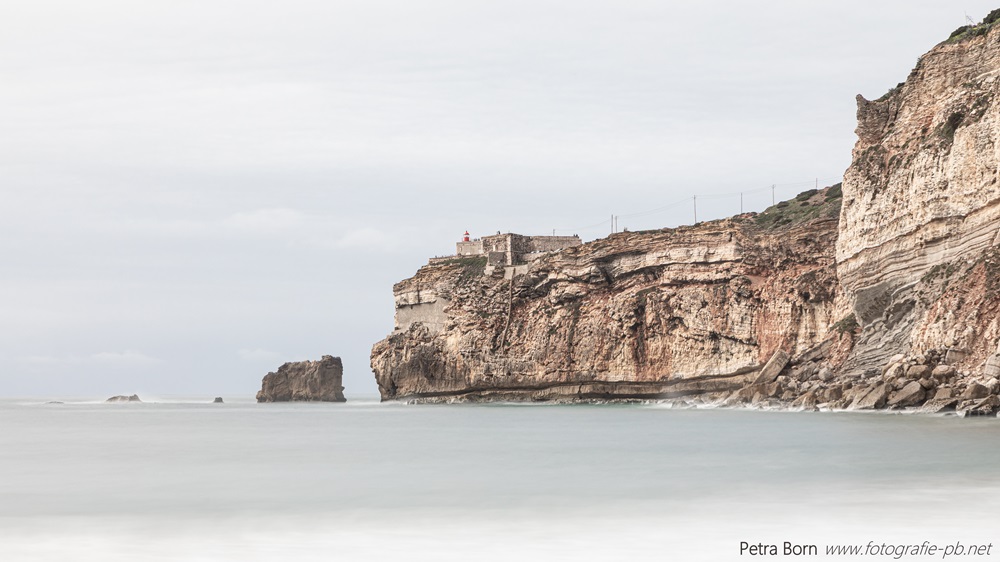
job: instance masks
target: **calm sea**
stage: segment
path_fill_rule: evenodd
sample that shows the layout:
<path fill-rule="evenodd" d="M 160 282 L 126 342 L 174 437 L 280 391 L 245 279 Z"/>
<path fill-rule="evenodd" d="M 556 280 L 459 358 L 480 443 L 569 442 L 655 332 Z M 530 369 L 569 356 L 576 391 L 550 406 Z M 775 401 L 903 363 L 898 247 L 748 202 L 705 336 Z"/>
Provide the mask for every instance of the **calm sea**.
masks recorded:
<path fill-rule="evenodd" d="M 135 404 L 0 400 L 0 560 L 325 560 L 741 560 L 740 543 L 816 544 L 823 560 L 826 545 L 857 543 L 1000 543 L 1000 420 L 865 414 L 672 409 L 654 405 L 557 406 L 549 405 L 484 405 L 412 406 L 357 399 L 345 404 L 255 404 L 248 400 L 214 404 L 204 398 Z M 902 560 L 938 560 L 934 557 L 902 556 Z M 864 560 L 893 560 L 893 556 L 863 556 Z"/>

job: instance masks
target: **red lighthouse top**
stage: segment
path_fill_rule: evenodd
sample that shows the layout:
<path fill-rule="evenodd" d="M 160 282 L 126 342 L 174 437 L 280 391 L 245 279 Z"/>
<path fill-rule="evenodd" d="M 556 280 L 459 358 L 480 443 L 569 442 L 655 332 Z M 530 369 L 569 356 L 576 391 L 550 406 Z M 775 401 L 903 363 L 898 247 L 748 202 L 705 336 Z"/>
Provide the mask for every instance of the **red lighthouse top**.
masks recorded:
<path fill-rule="evenodd" d="M 463 241 L 465 242 L 469 242 L 470 240 L 470 235 L 468 231 L 465 231 Z"/>

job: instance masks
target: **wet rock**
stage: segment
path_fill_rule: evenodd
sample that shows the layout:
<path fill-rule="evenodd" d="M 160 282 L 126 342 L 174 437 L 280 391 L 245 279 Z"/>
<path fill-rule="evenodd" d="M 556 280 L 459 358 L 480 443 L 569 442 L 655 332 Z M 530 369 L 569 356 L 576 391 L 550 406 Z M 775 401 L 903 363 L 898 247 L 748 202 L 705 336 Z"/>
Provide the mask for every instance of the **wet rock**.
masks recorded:
<path fill-rule="evenodd" d="M 815 391 L 810 391 L 801 395 L 790 404 L 793 409 L 814 409 L 818 402 Z"/>
<path fill-rule="evenodd" d="M 111 403 L 120 402 L 141 402 L 140 398 L 135 394 L 130 396 L 122 395 L 113 396 L 107 399 L 106 402 L 113 402 Z"/>
<path fill-rule="evenodd" d="M 839 400 L 843 397 L 844 393 L 842 387 L 838 386 L 834 386 L 829 388 L 824 391 L 823 396 L 825 402 L 831 402 Z"/>
<path fill-rule="evenodd" d="M 911 381 L 904 387 L 893 395 L 888 401 L 888 405 L 892 407 L 909 407 L 917 405 L 923 402 L 926 396 L 926 391 L 918 381 Z"/>
<path fill-rule="evenodd" d="M 969 407 L 965 408 L 962 412 L 964 417 L 983 416 L 995 416 L 1000 408 L 1000 399 L 995 395 L 991 395 L 976 403 Z"/>
<path fill-rule="evenodd" d="M 757 388 L 753 386 L 749 386 L 742 388 L 732 395 L 727 402 L 730 401 L 735 404 L 747 404 L 752 402 L 754 395 L 759 392 Z"/>
<path fill-rule="evenodd" d="M 958 402 L 958 398 L 939 398 L 935 397 L 923 404 L 918 411 L 921 413 L 925 413 L 930 414 L 954 411 Z"/>

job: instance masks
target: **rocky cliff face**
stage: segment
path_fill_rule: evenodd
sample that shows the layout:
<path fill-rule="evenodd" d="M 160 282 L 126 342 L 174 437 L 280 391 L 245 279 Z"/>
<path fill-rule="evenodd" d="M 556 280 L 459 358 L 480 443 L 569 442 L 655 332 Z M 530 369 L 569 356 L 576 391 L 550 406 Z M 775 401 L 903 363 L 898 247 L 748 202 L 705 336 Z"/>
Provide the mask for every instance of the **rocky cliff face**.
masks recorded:
<path fill-rule="evenodd" d="M 735 389 L 757 376 L 760 367 L 780 349 L 796 355 L 823 341 L 832 329 L 837 282 L 834 261 L 839 189 L 809 192 L 761 217 L 746 216 L 663 231 L 624 233 L 552 254 L 514 270 L 485 273 L 482 258 L 462 258 L 421 268 L 414 277 L 396 284 L 397 330 L 373 348 L 372 364 L 383 399 L 600 399 L 678 396 Z"/>
<path fill-rule="evenodd" d="M 997 182 L 1000 132 L 1000 31 L 991 15 L 983 25 L 961 31 L 922 57 L 905 82 L 874 102 L 858 96 L 858 138 L 851 165 L 844 177 L 844 201 L 837 247 L 837 269 L 850 307 L 863 328 L 858 347 L 843 368 L 848 373 L 881 367 L 891 355 L 948 347 L 965 357 L 958 365 L 970 369 L 981 368 L 988 356 L 997 351 L 998 334 L 995 295 L 990 286 L 995 276 L 992 253 L 1000 241 L 1000 186 Z"/>
<path fill-rule="evenodd" d="M 1000 409 L 1000 186 L 1000 9 L 979 25 L 961 29 L 921 58 L 907 79 L 875 102 L 858 97 L 858 140 L 842 186 L 805 194 L 762 213 L 675 229 L 621 234 L 548 255 L 528 265 L 489 272 L 478 258 L 459 258 L 422 268 L 414 277 L 395 285 L 397 329 L 372 349 L 372 366 L 384 400 L 620 400 L 649 398 L 830 409 L 917 408 L 934 413 L 950 409 L 988 415 Z"/>
<path fill-rule="evenodd" d="M 255 397 L 258 402 L 308 401 L 342 402 L 346 401 L 343 392 L 342 380 L 343 370 L 341 358 L 325 355 L 318 361 L 289 362 L 282 365 L 277 372 L 268 373 L 262 380 L 262 387 Z"/>

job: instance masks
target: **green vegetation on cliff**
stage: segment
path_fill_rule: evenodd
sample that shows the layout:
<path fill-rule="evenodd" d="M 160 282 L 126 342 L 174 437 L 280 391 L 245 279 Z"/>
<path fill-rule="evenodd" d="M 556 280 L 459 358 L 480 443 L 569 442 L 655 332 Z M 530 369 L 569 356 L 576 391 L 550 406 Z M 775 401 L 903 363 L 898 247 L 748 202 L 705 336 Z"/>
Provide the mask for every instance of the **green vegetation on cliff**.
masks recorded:
<path fill-rule="evenodd" d="M 797 225 L 818 218 L 835 218 L 839 216 L 842 197 L 841 183 L 820 190 L 811 189 L 801 193 L 791 200 L 778 202 L 755 217 L 755 222 L 760 227 L 768 230 Z"/>
<path fill-rule="evenodd" d="M 990 31 L 996 22 L 1000 21 L 1000 9 L 995 9 L 988 14 L 981 23 L 974 25 L 968 25 L 962 26 L 953 31 L 946 42 L 951 43 L 959 42 L 974 37 L 985 35 Z"/>

